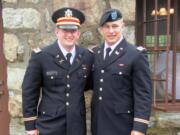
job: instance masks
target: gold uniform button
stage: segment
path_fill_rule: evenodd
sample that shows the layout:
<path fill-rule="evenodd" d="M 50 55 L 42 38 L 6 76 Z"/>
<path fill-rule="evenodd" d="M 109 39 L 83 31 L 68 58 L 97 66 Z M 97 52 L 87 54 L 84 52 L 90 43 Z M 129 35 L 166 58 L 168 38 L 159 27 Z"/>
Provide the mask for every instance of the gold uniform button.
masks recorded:
<path fill-rule="evenodd" d="M 119 72 L 119 75 L 122 75 L 122 72 Z"/>
<path fill-rule="evenodd" d="M 66 97 L 69 97 L 69 93 L 66 93 Z"/>
<path fill-rule="evenodd" d="M 104 73 L 104 70 L 101 70 L 101 73 Z"/>
<path fill-rule="evenodd" d="M 99 91 L 103 91 L 103 88 L 99 88 Z"/>
<path fill-rule="evenodd" d="M 129 111 L 128 109 L 128 113 L 131 113 L 130 109 Z"/>
<path fill-rule="evenodd" d="M 52 76 L 49 78 L 54 79 L 54 77 Z"/>
<path fill-rule="evenodd" d="M 69 102 L 66 102 L 66 106 L 69 106 Z"/>
<path fill-rule="evenodd" d="M 67 84 L 67 88 L 70 88 L 70 84 Z"/>
<path fill-rule="evenodd" d="M 100 95 L 99 100 L 102 100 L 102 97 Z"/>
<path fill-rule="evenodd" d="M 70 77 L 70 75 L 67 75 L 68 80 Z"/>
<path fill-rule="evenodd" d="M 100 82 L 103 82 L 105 80 L 101 79 L 100 78 Z"/>
<path fill-rule="evenodd" d="M 46 114 L 46 112 L 41 112 L 44 114 Z"/>

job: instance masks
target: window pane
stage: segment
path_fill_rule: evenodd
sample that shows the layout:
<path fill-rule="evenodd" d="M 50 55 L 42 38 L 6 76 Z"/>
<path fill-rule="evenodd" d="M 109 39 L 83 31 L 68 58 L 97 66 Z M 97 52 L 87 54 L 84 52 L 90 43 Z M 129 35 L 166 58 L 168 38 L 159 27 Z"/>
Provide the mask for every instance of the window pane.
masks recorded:
<path fill-rule="evenodd" d="M 158 5 L 157 3 L 158 7 L 158 19 L 166 18 L 166 17 L 168 13 L 167 8 L 169 7 L 167 5 L 168 1 L 166 0 L 158 0 Z"/>
<path fill-rule="evenodd" d="M 178 11 L 176 12 L 177 14 L 177 32 L 178 30 L 177 35 L 177 51 L 180 52 L 180 6 L 178 7 Z M 180 5 L 180 1 L 180 0 L 176 1 L 178 2 L 177 6 L 178 5 Z"/>
<path fill-rule="evenodd" d="M 179 99 L 180 99 L 180 52 L 176 53 L 176 98 Z"/>
<path fill-rule="evenodd" d="M 147 23 L 146 26 L 146 34 L 145 39 L 146 47 L 154 47 L 155 45 L 155 38 L 156 38 L 154 34 L 154 24 L 152 21 L 151 23 Z"/>
<path fill-rule="evenodd" d="M 166 78 L 166 71 L 167 73 L 166 65 L 167 59 L 166 61 L 167 53 L 165 52 L 159 52 L 158 54 L 157 52 L 156 58 L 156 62 L 154 75 L 155 75 L 157 82 L 155 82 L 156 95 L 156 99 L 160 101 L 164 101 L 165 100 L 165 96 L 166 82 L 167 81 Z M 168 99 L 172 99 L 172 94 L 171 90 L 172 86 L 171 83 L 172 85 L 172 79 L 169 78 L 172 78 L 172 67 L 171 70 L 169 66 L 168 71 L 169 69 L 168 73 L 169 71 L 168 78 Z"/>
<path fill-rule="evenodd" d="M 154 12 L 155 10 L 154 10 L 155 9 L 155 0 L 146 0 L 146 20 L 151 20 L 154 19 L 155 12 Z M 154 10 L 154 11 L 153 10 Z"/>

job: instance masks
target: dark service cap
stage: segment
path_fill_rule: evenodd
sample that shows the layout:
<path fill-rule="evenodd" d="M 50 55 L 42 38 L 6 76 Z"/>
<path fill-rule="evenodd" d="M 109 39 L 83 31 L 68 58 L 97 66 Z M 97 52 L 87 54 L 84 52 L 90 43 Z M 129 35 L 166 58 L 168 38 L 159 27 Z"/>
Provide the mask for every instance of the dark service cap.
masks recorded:
<path fill-rule="evenodd" d="M 122 18 L 122 16 L 121 12 L 117 9 L 110 9 L 106 11 L 101 17 L 99 25 L 102 26 L 107 22 L 111 22 L 116 21 Z"/>
<path fill-rule="evenodd" d="M 55 11 L 52 16 L 52 20 L 56 25 L 58 28 L 65 29 L 78 29 L 83 22 L 85 21 L 85 17 L 83 13 L 79 10 L 74 8 L 68 7 L 64 7 L 66 8 L 62 8 Z"/>

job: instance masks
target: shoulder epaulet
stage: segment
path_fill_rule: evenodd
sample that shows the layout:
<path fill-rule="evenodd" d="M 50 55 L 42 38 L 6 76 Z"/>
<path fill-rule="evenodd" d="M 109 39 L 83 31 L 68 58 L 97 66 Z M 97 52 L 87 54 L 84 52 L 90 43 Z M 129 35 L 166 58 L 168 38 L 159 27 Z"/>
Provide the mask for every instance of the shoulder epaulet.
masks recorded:
<path fill-rule="evenodd" d="M 145 48 L 142 46 L 138 46 L 136 49 L 141 52 L 146 52 L 146 48 Z"/>
<path fill-rule="evenodd" d="M 42 50 L 38 47 L 36 48 L 34 48 L 32 49 L 34 53 L 40 53 Z"/>
<path fill-rule="evenodd" d="M 93 48 L 92 49 L 95 54 L 100 48 L 101 47 L 97 46 Z"/>
<path fill-rule="evenodd" d="M 88 48 L 89 52 L 94 53 L 94 52 L 92 48 Z"/>
<path fill-rule="evenodd" d="M 95 53 L 97 49 L 98 48 L 100 47 L 94 46 L 90 48 L 87 49 L 92 53 Z"/>

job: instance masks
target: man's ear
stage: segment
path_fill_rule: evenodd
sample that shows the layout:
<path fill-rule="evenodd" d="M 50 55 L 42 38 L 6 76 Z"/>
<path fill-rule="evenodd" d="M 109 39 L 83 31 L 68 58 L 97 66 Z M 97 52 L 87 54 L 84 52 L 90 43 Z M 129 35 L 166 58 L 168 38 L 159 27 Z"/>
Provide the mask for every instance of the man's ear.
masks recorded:
<path fill-rule="evenodd" d="M 123 18 L 121 19 L 122 27 L 123 29 L 125 25 Z"/>
<path fill-rule="evenodd" d="M 58 33 L 58 31 L 56 27 L 54 31 L 55 35 L 59 34 Z"/>
<path fill-rule="evenodd" d="M 81 34 L 80 30 L 78 30 L 78 34 L 77 32 L 78 36 L 78 38 L 79 38 Z"/>
<path fill-rule="evenodd" d="M 123 21 L 122 23 L 122 28 L 126 27 L 125 26 L 125 23 Z"/>
<path fill-rule="evenodd" d="M 102 28 L 103 27 L 99 27 L 98 30 L 101 35 L 103 35 Z"/>

